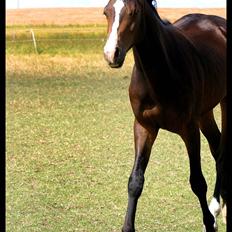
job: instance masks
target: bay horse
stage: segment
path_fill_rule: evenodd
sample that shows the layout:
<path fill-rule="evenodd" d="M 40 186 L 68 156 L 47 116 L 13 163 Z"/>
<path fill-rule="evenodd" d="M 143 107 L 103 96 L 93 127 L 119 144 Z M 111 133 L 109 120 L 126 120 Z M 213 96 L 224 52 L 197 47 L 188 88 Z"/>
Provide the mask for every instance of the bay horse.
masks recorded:
<path fill-rule="evenodd" d="M 183 140 L 187 149 L 190 166 L 190 184 L 192 190 L 199 200 L 203 215 L 204 232 L 217 232 L 216 217 L 220 211 L 220 171 L 217 172 L 213 199 L 208 207 L 206 196 L 207 185 L 201 169 L 200 146 L 200 131 L 204 134 L 209 144 L 211 152 L 218 166 L 218 157 L 225 153 L 226 129 L 227 125 L 226 118 L 227 95 L 226 90 L 226 19 L 217 16 L 198 14 L 190 14 L 182 17 L 173 24 L 162 20 L 158 14 L 152 0 L 110 0 L 104 9 L 108 24 L 108 37 L 104 49 L 104 56 L 110 67 L 115 68 L 121 68 L 128 51 L 132 48 L 135 62 L 132 73 L 129 89 L 129 95 L 132 108 L 135 117 L 134 126 L 135 159 L 134 164 L 128 183 L 128 205 L 122 232 L 135 232 L 135 218 L 137 203 L 143 189 L 144 181 L 144 175 L 149 159 L 152 147 L 160 128 L 178 134 Z M 220 132 L 214 118 L 213 109 L 220 102 L 222 117 L 222 128 Z"/>

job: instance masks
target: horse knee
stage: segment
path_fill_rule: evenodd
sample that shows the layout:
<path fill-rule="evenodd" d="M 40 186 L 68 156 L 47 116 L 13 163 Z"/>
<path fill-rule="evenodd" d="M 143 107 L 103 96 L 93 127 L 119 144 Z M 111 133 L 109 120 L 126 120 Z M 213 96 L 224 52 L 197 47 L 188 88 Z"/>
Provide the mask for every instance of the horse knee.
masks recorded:
<path fill-rule="evenodd" d="M 143 189 L 144 179 L 144 175 L 142 174 L 138 174 L 134 175 L 131 175 L 129 179 L 128 186 L 128 193 L 130 197 L 139 198 L 141 194 Z"/>
<path fill-rule="evenodd" d="M 190 178 L 190 183 L 192 191 L 196 194 L 195 195 L 199 196 L 203 195 L 204 196 L 206 194 L 207 190 L 207 184 L 204 177 L 202 176 L 204 175 L 195 176 L 191 175 Z"/>

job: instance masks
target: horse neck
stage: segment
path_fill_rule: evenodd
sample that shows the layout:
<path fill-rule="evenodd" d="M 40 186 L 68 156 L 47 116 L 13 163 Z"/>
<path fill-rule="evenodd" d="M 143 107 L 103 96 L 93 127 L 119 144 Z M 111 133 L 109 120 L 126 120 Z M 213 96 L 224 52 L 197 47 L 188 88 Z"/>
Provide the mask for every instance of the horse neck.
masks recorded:
<path fill-rule="evenodd" d="M 174 30 L 171 25 L 165 25 L 159 16 L 157 12 L 150 9 L 145 8 L 144 17 L 144 36 L 142 41 L 138 44 L 133 47 L 134 53 L 135 63 L 139 66 L 143 66 L 146 70 L 153 69 L 153 71 L 161 73 L 166 76 L 171 73 L 173 73 L 173 67 L 172 62 L 170 59 L 169 52 L 170 54 L 169 47 L 173 47 L 171 43 L 175 40 L 175 34 Z"/>
<path fill-rule="evenodd" d="M 161 20 L 156 12 L 154 13 L 148 11 L 145 15 L 144 21 L 145 25 L 145 32 L 144 39 L 133 47 L 134 58 L 136 67 L 143 72 L 144 75 L 139 77 L 144 79 L 148 83 L 150 95 L 155 102 L 159 102 L 165 104 L 167 104 L 163 102 L 172 101 L 172 98 L 166 98 L 166 96 L 176 96 L 178 95 L 181 100 L 182 93 L 190 91 L 192 83 L 190 75 L 188 69 L 189 68 L 194 71 L 191 67 L 196 60 L 193 61 L 188 54 L 196 53 L 190 41 L 180 32 L 171 25 L 167 25 Z"/>

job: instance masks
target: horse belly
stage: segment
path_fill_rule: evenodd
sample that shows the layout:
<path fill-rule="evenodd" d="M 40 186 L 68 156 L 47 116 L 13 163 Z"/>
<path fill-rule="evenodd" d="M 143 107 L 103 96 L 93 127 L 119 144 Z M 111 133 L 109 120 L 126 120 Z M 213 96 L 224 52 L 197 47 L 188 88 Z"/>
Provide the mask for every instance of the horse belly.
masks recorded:
<path fill-rule="evenodd" d="M 204 86 L 204 93 L 202 99 L 202 107 L 201 114 L 203 114 L 213 109 L 216 105 L 220 103 L 220 102 L 226 95 L 226 78 L 222 76 L 220 76 L 218 77 L 222 79 L 218 81 L 217 80 L 215 77 L 216 80 L 214 80 L 214 84 L 211 85 L 209 82 Z"/>
<path fill-rule="evenodd" d="M 178 134 L 182 129 L 184 124 L 188 121 L 186 115 L 183 114 L 185 113 L 179 113 L 170 109 L 164 109 L 159 105 L 157 105 L 152 108 L 148 109 L 144 109 L 140 114 L 136 115 L 136 119 L 143 125 L 148 129 L 160 128 L 168 131 L 173 132 Z"/>
<path fill-rule="evenodd" d="M 208 59 L 206 71 L 204 77 L 204 83 L 202 105 L 203 109 L 202 110 L 204 113 L 213 108 L 226 96 L 226 55 L 223 51 L 218 53 L 216 50 L 214 56 L 208 57 L 205 54 L 205 59 Z M 226 49 L 223 50 L 226 51 Z"/>
<path fill-rule="evenodd" d="M 143 106 L 141 110 L 133 110 L 134 115 L 137 121 L 145 128 L 149 131 L 152 131 L 157 129 L 163 129 L 174 133 L 179 134 L 188 123 L 192 120 L 198 120 L 201 116 L 202 115 L 208 112 L 215 107 L 218 103 L 219 102 L 215 103 L 202 105 L 202 111 L 200 112 L 195 113 L 194 111 L 179 112 L 172 109 L 163 109 L 159 106 L 155 106 L 152 108 L 143 109 L 145 108 Z"/>
<path fill-rule="evenodd" d="M 198 51 L 199 55 L 203 58 L 201 62 L 203 69 L 203 90 L 202 97 L 201 101 L 202 105 L 201 113 L 203 114 L 214 108 L 226 95 L 226 39 L 219 29 L 214 25 L 214 29 L 208 30 L 204 28 L 199 27 L 199 24 L 195 24 L 195 28 L 190 31 L 186 30 L 185 33 L 191 40 L 196 46 Z"/>

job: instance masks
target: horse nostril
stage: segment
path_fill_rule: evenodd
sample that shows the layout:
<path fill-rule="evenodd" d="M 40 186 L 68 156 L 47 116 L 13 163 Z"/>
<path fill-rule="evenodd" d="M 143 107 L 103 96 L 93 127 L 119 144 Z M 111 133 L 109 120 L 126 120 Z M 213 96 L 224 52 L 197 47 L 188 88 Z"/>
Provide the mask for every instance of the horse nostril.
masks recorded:
<path fill-rule="evenodd" d="M 115 59 L 117 59 L 118 58 L 120 54 L 120 50 L 119 47 L 116 47 L 115 52 Z"/>

